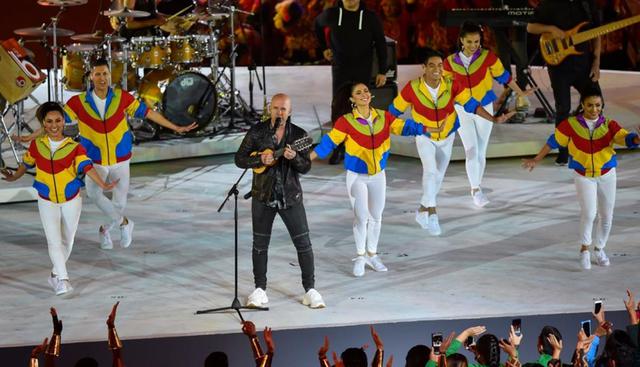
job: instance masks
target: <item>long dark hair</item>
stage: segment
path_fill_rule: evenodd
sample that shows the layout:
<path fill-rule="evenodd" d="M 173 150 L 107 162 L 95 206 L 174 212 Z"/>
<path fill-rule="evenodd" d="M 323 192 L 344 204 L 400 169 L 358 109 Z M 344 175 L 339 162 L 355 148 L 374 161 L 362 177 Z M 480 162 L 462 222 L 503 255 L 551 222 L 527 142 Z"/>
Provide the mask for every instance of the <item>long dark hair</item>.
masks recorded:
<path fill-rule="evenodd" d="M 367 85 L 367 83 L 358 81 L 349 81 L 339 87 L 334 96 L 332 103 L 332 111 L 331 120 L 334 122 L 341 116 L 352 112 L 353 108 L 350 98 L 356 85 L 361 84 Z"/>
<path fill-rule="evenodd" d="M 479 34 L 480 38 L 480 46 L 484 45 L 483 44 L 483 31 L 482 27 L 478 24 L 470 21 L 465 21 L 461 26 L 459 31 L 458 40 L 458 46 L 461 51 L 462 49 L 462 43 L 460 39 L 464 38 L 466 35 L 473 34 Z"/>
<path fill-rule="evenodd" d="M 348 348 L 342 352 L 341 357 L 343 361 L 345 367 L 367 367 L 368 362 L 366 354 L 362 348 Z"/>
<path fill-rule="evenodd" d="M 586 99 L 592 97 L 599 97 L 602 102 L 602 108 L 604 111 L 604 99 L 600 88 L 596 83 L 592 83 L 589 87 L 584 90 L 583 91 L 580 96 L 580 103 L 575 112 L 575 115 L 579 115 L 584 113 L 583 104 Z"/>
<path fill-rule="evenodd" d="M 479 338 L 476 344 L 476 358 L 478 362 L 485 365 L 489 367 L 500 367 L 500 353 L 499 340 L 495 335 L 491 334 L 486 334 Z"/>

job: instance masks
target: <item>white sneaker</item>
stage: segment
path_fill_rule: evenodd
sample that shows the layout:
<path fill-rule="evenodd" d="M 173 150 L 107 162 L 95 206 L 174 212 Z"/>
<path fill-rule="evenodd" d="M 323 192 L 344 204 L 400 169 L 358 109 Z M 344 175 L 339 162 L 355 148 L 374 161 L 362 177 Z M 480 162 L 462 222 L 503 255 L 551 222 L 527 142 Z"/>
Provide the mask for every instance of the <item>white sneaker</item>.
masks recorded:
<path fill-rule="evenodd" d="M 367 260 L 366 264 L 368 265 L 374 270 L 378 272 L 384 272 L 388 271 L 387 267 L 383 264 L 379 256 L 377 255 L 372 256 L 374 257 L 367 256 L 366 260 Z"/>
<path fill-rule="evenodd" d="M 596 251 L 594 251 L 595 256 L 596 260 L 596 264 L 600 266 L 608 266 L 610 265 L 610 261 L 607 255 L 605 254 L 604 249 L 597 249 L 596 247 Z"/>
<path fill-rule="evenodd" d="M 367 261 L 365 257 L 366 256 L 360 255 L 353 259 L 354 263 L 353 272 L 354 276 L 358 277 L 362 277 L 365 273 L 365 265 Z"/>
<path fill-rule="evenodd" d="M 121 234 L 120 246 L 123 248 L 127 248 L 131 245 L 132 241 L 132 234 L 134 226 L 134 222 L 132 220 L 128 219 L 127 220 L 128 224 L 122 225 L 120 226 Z"/>
<path fill-rule="evenodd" d="M 439 223 L 437 214 L 432 214 L 428 216 L 428 228 L 427 228 L 430 234 L 434 236 L 440 236 L 442 232 Z"/>
<path fill-rule="evenodd" d="M 68 280 L 64 279 L 66 280 L 59 280 L 57 284 L 56 289 L 55 291 L 56 295 L 62 295 L 70 293 L 73 291 L 73 288 Z"/>
<path fill-rule="evenodd" d="M 319 292 L 312 288 L 307 291 L 303 297 L 302 301 L 303 305 L 308 306 L 313 309 L 322 308 L 326 307 L 326 305 L 322 297 Z"/>
<path fill-rule="evenodd" d="M 416 211 L 415 221 L 424 229 L 428 229 L 428 212 L 424 211 L 425 212 Z"/>
<path fill-rule="evenodd" d="M 99 230 L 99 234 L 100 248 L 105 250 L 109 250 L 113 248 L 113 243 L 109 232 L 103 227 L 105 226 L 100 226 Z"/>
<path fill-rule="evenodd" d="M 587 249 L 587 251 L 581 251 L 580 254 L 580 262 L 581 266 L 584 270 L 588 270 L 591 269 L 591 264 L 590 253 Z"/>
<path fill-rule="evenodd" d="M 57 291 L 57 287 L 59 282 L 58 278 L 52 274 L 51 274 L 49 278 L 48 279 L 48 283 L 52 288 L 55 291 Z"/>
<path fill-rule="evenodd" d="M 478 207 L 481 208 L 485 206 L 490 202 L 484 193 L 483 193 L 481 189 L 480 189 L 475 192 L 475 194 L 472 190 L 472 196 L 474 204 Z"/>
<path fill-rule="evenodd" d="M 258 287 L 248 296 L 247 301 L 247 307 L 255 307 L 253 308 L 265 307 L 265 306 L 269 301 L 266 293 L 263 289 Z"/>

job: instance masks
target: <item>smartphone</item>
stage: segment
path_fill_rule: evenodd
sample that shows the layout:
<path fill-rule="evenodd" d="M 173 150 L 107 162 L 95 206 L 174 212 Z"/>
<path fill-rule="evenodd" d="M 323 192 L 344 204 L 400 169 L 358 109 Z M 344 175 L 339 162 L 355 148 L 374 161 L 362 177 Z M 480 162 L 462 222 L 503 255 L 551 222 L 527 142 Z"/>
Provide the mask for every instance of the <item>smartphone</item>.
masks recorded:
<path fill-rule="evenodd" d="M 594 302 L 594 314 L 598 314 L 601 310 L 602 306 L 602 300 L 597 300 L 595 301 Z"/>
<path fill-rule="evenodd" d="M 511 324 L 514 330 L 515 335 L 519 337 L 520 335 L 521 337 L 521 321 L 523 321 L 519 318 L 512 320 Z"/>
<path fill-rule="evenodd" d="M 582 329 L 586 335 L 587 337 L 591 336 L 591 320 L 585 320 L 580 323 Z"/>
<path fill-rule="evenodd" d="M 475 345 L 475 340 L 474 336 L 468 336 L 465 341 L 464 343 L 465 349 L 469 350 L 470 348 L 471 347 Z"/>
<path fill-rule="evenodd" d="M 442 344 L 443 340 L 443 337 L 441 332 L 436 332 L 431 334 L 431 337 L 432 349 L 435 355 L 439 355 L 441 353 L 440 348 Z"/>

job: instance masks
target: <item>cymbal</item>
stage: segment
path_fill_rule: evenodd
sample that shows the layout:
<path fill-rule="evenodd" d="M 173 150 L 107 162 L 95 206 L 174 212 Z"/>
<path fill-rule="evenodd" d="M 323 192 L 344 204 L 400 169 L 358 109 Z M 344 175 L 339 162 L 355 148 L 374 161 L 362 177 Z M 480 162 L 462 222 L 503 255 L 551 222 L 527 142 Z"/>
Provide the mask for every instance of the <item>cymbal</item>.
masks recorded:
<path fill-rule="evenodd" d="M 150 13 L 148 12 L 136 10 L 131 10 L 126 7 L 125 8 L 118 10 L 111 10 L 101 12 L 104 16 L 113 17 L 123 18 L 124 17 L 130 17 L 134 18 L 139 17 L 145 17 L 150 15 Z"/>
<path fill-rule="evenodd" d="M 52 37 L 53 35 L 53 28 L 48 28 L 44 29 L 41 27 L 33 27 L 29 28 L 22 28 L 14 30 L 15 35 L 30 37 L 39 37 L 43 36 Z M 56 37 L 67 37 L 76 33 L 71 30 L 60 28 L 56 28 Z"/>
<path fill-rule="evenodd" d="M 98 46 L 97 44 L 90 44 L 74 43 L 69 45 L 65 46 L 66 50 L 72 52 L 90 52 L 96 50 Z"/>
<path fill-rule="evenodd" d="M 217 21 L 222 20 L 229 17 L 229 14 L 227 13 L 210 13 L 212 14 L 207 14 L 200 17 L 200 20 L 207 21 Z"/>
<path fill-rule="evenodd" d="M 42 6 L 46 6 L 65 7 L 73 6 L 84 5 L 88 3 L 88 0 L 38 0 L 37 3 Z"/>
<path fill-rule="evenodd" d="M 98 31 L 94 33 L 80 34 L 72 36 L 71 39 L 75 41 L 84 42 L 101 42 L 105 40 L 105 36 L 102 31 Z M 125 41 L 127 39 L 114 35 L 110 37 L 112 43 L 121 42 Z"/>
<path fill-rule="evenodd" d="M 188 30 L 196 23 L 197 19 L 196 15 L 188 15 L 186 16 L 175 16 L 167 20 L 167 22 L 159 27 L 162 30 L 171 34 L 177 34 L 182 33 Z"/>

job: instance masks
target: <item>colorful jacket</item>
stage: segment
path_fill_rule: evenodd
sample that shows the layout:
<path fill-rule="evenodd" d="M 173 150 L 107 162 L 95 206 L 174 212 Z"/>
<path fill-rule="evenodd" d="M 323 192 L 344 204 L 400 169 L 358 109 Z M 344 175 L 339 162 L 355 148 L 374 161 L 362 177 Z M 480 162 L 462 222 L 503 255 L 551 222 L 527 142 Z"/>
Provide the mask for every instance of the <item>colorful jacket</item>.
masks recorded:
<path fill-rule="evenodd" d="M 120 89 L 109 88 L 106 99 L 104 121 L 100 116 L 91 92 L 83 92 L 71 98 L 64 107 L 66 114 L 65 119 L 67 123 L 77 120 L 80 137 L 80 142 L 86 150 L 90 159 L 97 164 L 108 166 L 131 159 L 133 136 L 128 125 L 126 115 L 138 118 L 144 118 L 148 112 L 147 106 L 140 102 L 127 92 Z"/>
<path fill-rule="evenodd" d="M 23 164 L 28 168 L 36 168 L 36 173 L 33 185 L 41 198 L 56 203 L 64 203 L 76 197 L 84 183 L 78 176 L 84 174 L 93 168 L 91 160 L 87 157 L 85 149 L 79 144 L 68 138 L 64 140 L 55 152 L 51 153 L 48 136 L 40 136 L 31 142 L 30 146 L 23 156 Z"/>
<path fill-rule="evenodd" d="M 581 175 L 591 177 L 597 177 L 605 174 L 611 169 L 617 166 L 616 154 L 613 148 L 613 144 L 634 148 L 638 146 L 633 141 L 637 134 L 628 132 L 615 121 L 601 116 L 597 122 L 593 132 L 589 130 L 588 126 L 582 115 L 570 117 L 559 124 L 552 135 L 548 138 L 547 143 L 552 149 L 563 147 L 568 148 L 569 156 L 568 167 L 574 170 Z"/>
<path fill-rule="evenodd" d="M 345 154 L 344 165 L 345 169 L 356 173 L 373 175 L 385 169 L 391 145 L 390 134 L 410 136 L 421 135 L 425 133 L 425 127 L 409 119 L 405 121 L 397 118 L 387 111 L 371 109 L 373 120 L 372 126 L 354 109 L 352 113 L 346 114 L 336 120 L 334 127 L 328 134 L 324 135 L 315 149 L 316 154 L 322 159 L 326 158 L 340 143 L 345 142 Z"/>
<path fill-rule="evenodd" d="M 509 71 L 505 69 L 499 58 L 491 52 L 485 49 L 479 49 L 472 56 L 468 71 L 465 67 L 458 53 L 453 54 L 449 56 L 444 60 L 443 67 L 445 71 L 445 76 L 452 76 L 460 82 L 463 86 L 469 90 L 474 100 L 483 106 L 490 104 L 498 98 L 492 89 L 494 79 L 501 84 L 508 84 L 511 80 L 511 76 Z"/>
<path fill-rule="evenodd" d="M 431 139 L 435 141 L 440 141 L 445 139 L 459 128 L 459 121 L 454 106 L 454 102 L 462 105 L 467 112 L 474 113 L 479 104 L 472 98 L 469 90 L 464 88 L 460 83 L 450 78 L 442 78 L 439 85 L 437 103 L 435 104 L 431 95 L 422 77 L 408 82 L 389 107 L 389 111 L 395 116 L 401 115 L 407 108 L 411 107 L 411 117 L 417 122 L 432 128 L 442 128 L 442 132 L 430 134 Z"/>

